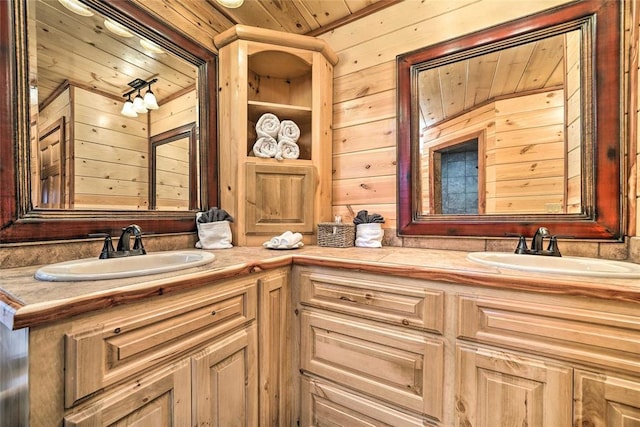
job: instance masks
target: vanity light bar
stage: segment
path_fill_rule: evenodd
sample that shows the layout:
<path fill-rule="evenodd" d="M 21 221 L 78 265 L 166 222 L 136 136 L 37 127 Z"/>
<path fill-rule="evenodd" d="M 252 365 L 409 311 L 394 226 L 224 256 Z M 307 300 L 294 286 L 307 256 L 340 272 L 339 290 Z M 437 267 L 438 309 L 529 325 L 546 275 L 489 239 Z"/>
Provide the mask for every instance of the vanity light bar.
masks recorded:
<path fill-rule="evenodd" d="M 123 95 L 127 99 L 124 104 L 120 114 L 129 117 L 137 117 L 138 113 L 145 113 L 149 110 L 154 110 L 159 108 L 156 97 L 151 90 L 150 85 L 158 81 L 155 78 L 149 81 L 146 81 L 138 78 L 128 83 L 133 89 Z M 143 99 L 140 92 L 145 87 L 149 87 Z M 133 101 L 131 99 L 131 95 L 138 92 Z"/>

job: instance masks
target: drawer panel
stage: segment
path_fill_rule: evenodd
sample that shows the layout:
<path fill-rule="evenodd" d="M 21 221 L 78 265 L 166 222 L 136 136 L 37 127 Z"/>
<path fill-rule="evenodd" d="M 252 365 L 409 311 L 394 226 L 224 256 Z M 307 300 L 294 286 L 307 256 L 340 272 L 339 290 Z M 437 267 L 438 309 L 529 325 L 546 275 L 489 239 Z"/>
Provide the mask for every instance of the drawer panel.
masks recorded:
<path fill-rule="evenodd" d="M 584 308 L 574 308 L 564 305 L 536 303 L 498 298 L 467 296 L 459 296 L 460 321 L 458 323 L 458 337 L 477 341 L 546 354 L 557 358 L 561 357 L 640 373 L 640 316 L 633 316 Z"/>
<path fill-rule="evenodd" d="M 68 407 L 78 400 L 104 387 L 197 346 L 256 318 L 257 291 L 255 278 L 211 289 L 207 292 L 194 293 L 153 305 L 143 305 L 125 310 L 117 318 L 101 324 L 79 325 L 78 330 L 65 336 L 65 403 Z"/>
<path fill-rule="evenodd" d="M 394 409 L 373 399 L 353 393 L 344 388 L 325 382 L 303 376 L 301 383 L 301 396 L 302 406 L 300 419 L 303 426 L 339 426 L 360 427 L 383 426 L 406 427 L 436 427 L 430 421 L 415 414 Z"/>
<path fill-rule="evenodd" d="M 442 398 L 444 345 L 440 340 L 432 339 L 418 332 L 406 331 L 384 325 L 376 325 L 304 310 L 301 315 L 301 369 L 419 413 L 423 413 L 439 419 L 442 414 Z"/>
<path fill-rule="evenodd" d="M 302 304 L 314 306 L 364 317 L 399 325 L 425 329 L 442 334 L 444 321 L 444 292 L 400 285 L 389 282 L 359 279 L 343 276 L 302 271 L 300 277 L 300 296 Z"/>

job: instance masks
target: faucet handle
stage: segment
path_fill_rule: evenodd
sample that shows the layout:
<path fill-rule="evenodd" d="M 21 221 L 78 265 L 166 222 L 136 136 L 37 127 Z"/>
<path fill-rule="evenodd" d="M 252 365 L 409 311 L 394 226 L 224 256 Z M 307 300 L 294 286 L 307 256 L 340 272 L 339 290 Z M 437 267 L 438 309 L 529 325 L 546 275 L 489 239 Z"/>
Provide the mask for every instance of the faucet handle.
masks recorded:
<path fill-rule="evenodd" d="M 557 242 L 558 235 L 557 237 L 555 235 L 550 238 L 549 243 L 547 248 L 547 252 L 552 256 L 562 257 L 560 256 L 562 256 L 559 249 Z"/>
<path fill-rule="evenodd" d="M 107 233 L 91 233 L 88 237 L 104 237 L 104 241 L 102 249 L 98 259 L 105 259 L 109 258 L 115 251 L 113 245 L 111 236 Z"/>
<path fill-rule="evenodd" d="M 529 252 L 529 250 L 527 246 L 526 240 L 524 236 L 520 235 L 519 237 L 518 244 L 514 252 L 514 253 L 519 254 L 525 254 Z"/>

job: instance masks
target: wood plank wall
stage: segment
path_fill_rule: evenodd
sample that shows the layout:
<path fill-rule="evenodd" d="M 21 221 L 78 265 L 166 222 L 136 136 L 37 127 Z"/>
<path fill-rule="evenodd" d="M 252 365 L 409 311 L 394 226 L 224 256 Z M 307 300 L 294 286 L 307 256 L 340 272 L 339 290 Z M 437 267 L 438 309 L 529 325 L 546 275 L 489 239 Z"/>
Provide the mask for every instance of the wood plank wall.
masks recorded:
<path fill-rule="evenodd" d="M 555 90 L 505 99 L 499 99 L 459 116 L 426 129 L 422 134 L 423 144 L 422 176 L 426 179 L 430 176 L 428 158 L 431 147 L 440 147 L 450 141 L 463 141 L 465 136 L 484 132 L 484 152 L 478 154 L 485 156 L 485 214 L 521 213 L 545 213 L 565 210 L 564 201 L 565 186 L 564 100 L 564 90 Z M 429 206 L 429 185 L 426 181 L 422 186 L 423 202 L 423 213 L 431 213 L 425 208 Z"/>
<path fill-rule="evenodd" d="M 517 8 L 504 7 L 504 1 L 488 0 L 422 1 L 408 0 L 320 36 L 339 54 L 339 61 L 334 71 L 334 140 L 333 147 L 334 159 L 333 212 L 348 220 L 361 209 L 381 214 L 386 218 L 385 228 L 396 229 L 396 87 L 395 58 L 399 54 L 547 9 L 567 2 L 567 0 L 541 0 L 533 2 L 520 2 Z"/>

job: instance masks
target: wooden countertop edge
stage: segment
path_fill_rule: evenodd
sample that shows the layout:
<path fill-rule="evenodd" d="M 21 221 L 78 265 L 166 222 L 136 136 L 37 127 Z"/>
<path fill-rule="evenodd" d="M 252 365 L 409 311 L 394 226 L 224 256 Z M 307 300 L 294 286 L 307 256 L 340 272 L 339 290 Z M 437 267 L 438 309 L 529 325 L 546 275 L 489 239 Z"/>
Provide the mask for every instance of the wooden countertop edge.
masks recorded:
<path fill-rule="evenodd" d="M 635 303 L 640 302 L 640 288 L 633 290 L 623 286 L 610 284 L 604 285 L 596 285 L 574 279 L 553 279 L 537 274 L 534 280 L 526 276 L 507 275 L 502 273 L 459 270 L 428 267 L 418 267 L 378 262 L 342 260 L 301 255 L 303 256 L 294 256 L 293 264 L 337 268 L 348 268 L 348 270 L 383 274 L 414 279 L 432 280 L 465 285 L 479 286 L 493 288 L 530 291 L 542 293 L 601 298 Z"/>
<path fill-rule="evenodd" d="M 255 273 L 292 265 L 299 265 L 341 268 L 370 273 L 378 273 L 400 277 L 495 288 L 530 291 L 541 293 L 591 297 L 630 302 L 640 302 L 640 289 L 634 290 L 618 285 L 597 285 L 570 279 L 552 279 L 540 275 L 532 279 L 523 276 L 507 275 L 500 272 L 486 272 L 410 266 L 373 261 L 347 260 L 302 254 L 300 255 L 288 255 L 215 269 L 189 273 L 179 276 L 153 280 L 134 285 L 87 294 L 76 298 L 52 301 L 44 303 L 25 305 L 8 294 L 0 291 L 0 304 L 6 313 L 0 321 L 12 329 L 17 329 L 42 325 L 92 311 L 113 307 L 142 300 L 151 297 L 171 294 L 198 288 L 219 280 L 242 277 Z M 7 315 L 13 318 L 7 320 Z"/>
<path fill-rule="evenodd" d="M 37 326 L 85 313 L 139 301 L 151 297 L 171 294 L 198 288 L 210 284 L 214 281 L 241 277 L 260 272 L 290 265 L 292 261 L 291 256 L 286 256 L 226 267 L 185 274 L 179 276 L 154 280 L 134 285 L 87 294 L 77 298 L 53 301 L 45 303 L 35 304 L 20 307 L 16 310 L 13 320 L 13 329 Z M 4 301 L 1 294 L 0 300 Z"/>

